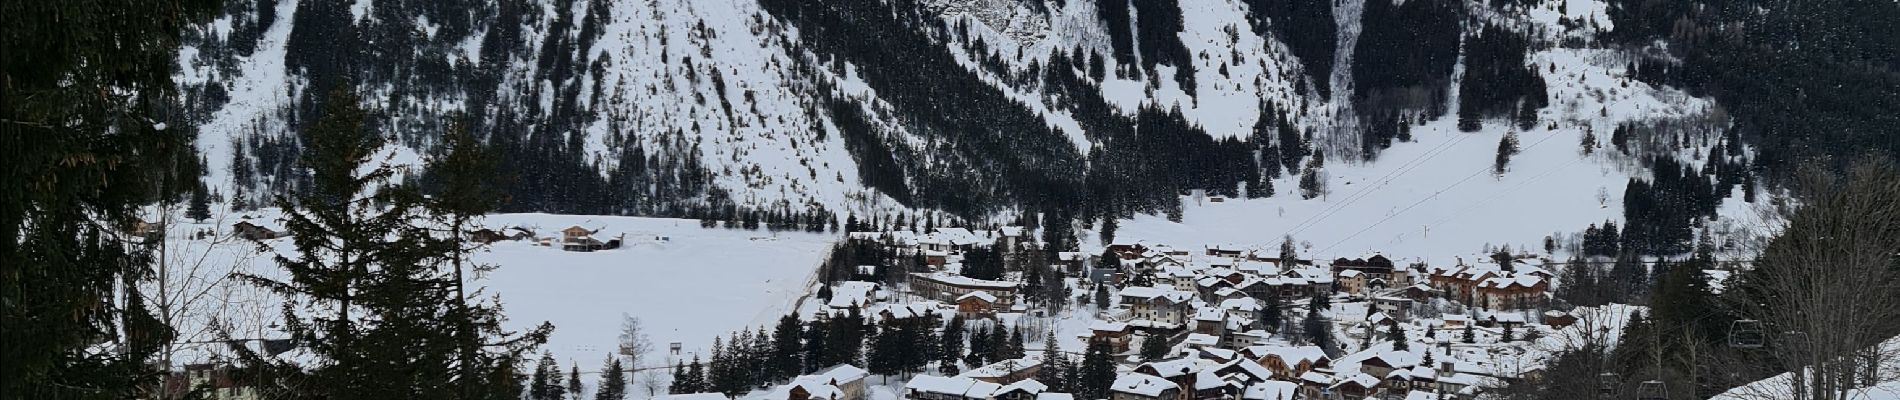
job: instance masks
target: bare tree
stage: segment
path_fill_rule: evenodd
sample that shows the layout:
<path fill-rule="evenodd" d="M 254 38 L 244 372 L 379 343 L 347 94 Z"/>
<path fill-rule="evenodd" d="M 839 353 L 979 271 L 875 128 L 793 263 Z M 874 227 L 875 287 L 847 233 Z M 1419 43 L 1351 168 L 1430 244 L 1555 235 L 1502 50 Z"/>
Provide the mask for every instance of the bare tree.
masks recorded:
<path fill-rule="evenodd" d="M 640 385 L 649 392 L 649 397 L 657 396 L 658 391 L 669 388 L 671 378 L 667 371 L 666 366 L 654 366 L 639 371 Z"/>
<path fill-rule="evenodd" d="M 1768 243 L 1756 268 L 1745 273 L 1741 289 L 1746 292 L 1737 308 L 1745 320 L 1736 324 L 1743 333 L 1760 333 L 1767 343 L 1760 349 L 1779 361 L 1778 371 L 1792 371 L 1780 378 L 1786 385 L 1752 385 L 1739 389 L 1745 398 L 1815 400 L 1845 399 L 1853 389 L 1880 378 L 1871 366 L 1900 357 L 1900 349 L 1876 346 L 1900 331 L 1900 262 L 1900 189 L 1900 174 L 1890 162 L 1874 161 L 1855 165 L 1845 182 L 1823 173 L 1808 173 L 1796 183 L 1803 192 L 1799 207 L 1789 214 L 1780 235 Z"/>
<path fill-rule="evenodd" d="M 651 343 L 646 335 L 641 321 L 637 318 L 623 313 L 621 332 L 618 338 L 617 354 L 624 357 L 629 368 L 634 369 L 641 368 L 640 359 L 651 350 Z"/>

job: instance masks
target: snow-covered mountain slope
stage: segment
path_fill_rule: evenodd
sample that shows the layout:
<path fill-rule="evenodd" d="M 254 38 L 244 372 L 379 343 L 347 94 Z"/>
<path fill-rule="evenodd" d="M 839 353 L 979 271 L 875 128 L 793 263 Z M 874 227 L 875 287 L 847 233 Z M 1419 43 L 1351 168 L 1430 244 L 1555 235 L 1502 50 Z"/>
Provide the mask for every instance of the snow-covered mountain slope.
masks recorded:
<path fill-rule="evenodd" d="M 1626 79 L 1615 53 L 1597 50 L 1554 49 L 1536 53 L 1530 61 L 1550 82 L 1550 106 L 1541 111 L 1541 126 L 1521 132 L 1504 121 L 1490 121 L 1478 132 L 1460 132 L 1452 119 L 1442 119 L 1411 128 L 1412 143 L 1392 146 L 1376 162 L 1325 167 L 1325 195 L 1304 200 L 1296 190 L 1281 190 L 1278 196 L 1262 199 L 1226 199 L 1219 203 L 1197 198 L 1187 206 L 1179 223 L 1154 215 L 1138 216 L 1120 226 L 1116 241 L 1146 241 L 1179 245 L 1235 243 L 1274 253 L 1286 235 L 1301 245 L 1302 256 L 1325 259 L 1362 257 L 1375 252 L 1401 257 L 1430 259 L 1479 251 L 1486 246 L 1536 250 L 1547 235 L 1561 239 L 1589 224 L 1622 220 L 1626 184 L 1630 178 L 1648 176 L 1641 164 L 1609 147 L 1609 133 L 1620 124 L 1644 121 L 1709 119 L 1713 103 L 1667 88 L 1658 88 Z M 1511 157 L 1504 174 L 1494 170 L 1500 139 L 1513 131 L 1517 135 L 1521 152 Z M 1752 219 L 1754 206 L 1735 196 L 1725 201 L 1721 214 Z M 1593 134 L 1600 148 L 1587 156 L 1580 149 L 1586 132 Z M 1697 162 L 1691 154 L 1715 154 L 1713 148 L 1682 149 L 1683 162 Z M 1293 188 L 1297 183 L 1289 178 L 1274 183 L 1279 188 Z"/>
<path fill-rule="evenodd" d="M 337 10 L 309 0 L 239 2 L 198 31 L 178 60 L 213 189 L 253 208 L 297 186 L 297 130 L 313 118 L 317 87 L 348 70 L 376 118 L 370 124 L 395 140 L 388 158 L 397 164 L 421 165 L 455 114 L 505 154 L 514 211 L 739 218 L 735 213 L 832 216 L 936 209 L 971 218 L 1059 208 L 1074 219 L 1169 210 L 1173 191 L 1259 192 L 1247 179 L 1272 163 L 1278 196 L 1188 209 L 1186 217 L 1238 226 L 1285 225 L 1259 242 L 1290 234 L 1328 252 L 1362 252 L 1402 242 L 1436 248 L 1426 237 L 1517 243 L 1619 216 L 1622 182 L 1642 175 L 1652 154 L 1675 154 L 1693 168 L 1723 144 L 1658 137 L 1635 137 L 1631 154 L 1579 155 L 1577 142 L 1588 131 L 1604 146 L 1618 126 L 1665 123 L 1703 128 L 1727 123 L 1708 101 L 1630 79 L 1631 51 L 1594 44 L 1594 35 L 1610 25 L 1603 1 L 1469 2 L 1426 0 L 1444 6 L 1423 11 L 1392 10 L 1412 3 L 1383 0 L 1324 2 L 1327 12 L 1291 14 L 1276 4 L 1249 0 L 1087 1 L 1019 0 L 905 0 L 871 3 L 814 4 L 773 0 L 519 0 L 439 6 L 368 0 Z M 1443 68 L 1463 50 L 1384 56 L 1413 50 L 1391 42 L 1405 12 L 1440 13 L 1452 8 L 1469 13 L 1471 24 L 1428 43 L 1449 49 L 1487 25 L 1526 34 L 1524 65 L 1549 87 L 1531 130 L 1498 119 L 1469 134 L 1453 123 L 1461 91 L 1465 60 L 1420 84 L 1377 82 L 1385 99 L 1366 99 L 1357 76 L 1396 61 Z M 1486 174 L 1500 137 L 1515 129 L 1524 148 L 1500 178 Z M 1321 157 L 1327 197 L 1300 199 L 1301 165 Z M 1123 239 L 1164 238 L 1169 224 L 1143 215 L 1122 230 Z M 1367 137 L 1395 116 L 1415 141 L 1385 145 Z M 1306 24 L 1329 26 L 1332 34 L 1319 40 L 1285 31 Z M 309 44 L 320 28 L 338 49 Z M 1508 210 L 1538 217 L 1486 219 Z"/>

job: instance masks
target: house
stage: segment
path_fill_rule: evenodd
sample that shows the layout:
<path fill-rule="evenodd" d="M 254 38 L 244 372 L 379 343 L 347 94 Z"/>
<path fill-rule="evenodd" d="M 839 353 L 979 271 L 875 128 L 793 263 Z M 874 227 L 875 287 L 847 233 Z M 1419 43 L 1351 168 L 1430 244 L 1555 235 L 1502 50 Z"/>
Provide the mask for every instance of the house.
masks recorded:
<path fill-rule="evenodd" d="M 994 308 L 997 298 L 983 291 L 972 291 L 957 298 L 956 302 L 959 314 L 967 318 L 988 318 L 994 316 Z"/>
<path fill-rule="evenodd" d="M 795 377 L 790 383 L 776 387 L 760 400 L 863 400 L 865 396 L 864 378 L 868 375 L 866 371 L 848 364 L 841 364 L 822 370 L 817 374 Z"/>
<path fill-rule="evenodd" d="M 220 364 L 191 364 L 185 366 L 184 371 L 170 373 L 163 381 L 163 390 L 174 395 L 178 398 L 182 398 L 192 390 L 205 389 L 206 398 L 225 400 L 250 400 L 263 398 L 255 384 L 239 378 L 240 374 L 234 374 L 231 366 Z"/>
<path fill-rule="evenodd" d="M 608 241 L 601 241 L 592 236 L 600 230 L 588 230 L 579 226 L 571 226 L 561 231 L 563 235 L 561 242 L 562 250 L 576 252 L 589 252 L 619 248 L 623 242 L 624 237 L 617 237 Z"/>
<path fill-rule="evenodd" d="M 998 400 L 1038 400 L 1044 391 L 1048 389 L 1047 385 L 1033 379 L 1024 379 L 1005 385 L 995 393 L 994 397 Z"/>
<path fill-rule="evenodd" d="M 1398 321 L 1409 321 L 1414 304 L 1413 300 L 1400 297 L 1381 296 L 1372 298 L 1372 306 L 1374 310 Z"/>
<path fill-rule="evenodd" d="M 1272 378 L 1280 380 L 1293 380 L 1319 368 L 1327 368 L 1331 366 L 1330 360 L 1322 349 L 1316 346 L 1282 346 L 1265 345 L 1243 348 L 1242 355 L 1253 359 L 1256 363 L 1272 372 Z"/>
<path fill-rule="evenodd" d="M 1544 305 L 1549 286 L 1548 280 L 1539 276 L 1527 274 L 1509 274 L 1483 280 L 1476 286 L 1475 295 L 1476 306 L 1497 309 L 1520 309 L 1540 307 Z"/>
<path fill-rule="evenodd" d="M 249 221 L 240 221 L 233 225 L 234 236 L 244 239 L 255 241 L 259 241 L 273 239 L 285 236 L 285 235 L 269 228 L 254 224 Z"/>
<path fill-rule="evenodd" d="M 905 394 L 904 398 L 922 400 L 994 400 L 996 392 L 1002 390 L 1002 385 L 978 380 L 966 377 L 945 377 L 930 375 L 918 375 L 905 385 Z"/>
<path fill-rule="evenodd" d="M 1090 258 L 1088 254 L 1080 252 L 1058 252 L 1056 257 L 1057 263 L 1063 273 L 1071 275 L 1081 274 L 1089 264 Z"/>
<path fill-rule="evenodd" d="M 826 304 L 831 309 L 841 310 L 855 307 L 860 308 L 868 307 L 882 298 L 879 284 L 874 282 L 854 281 L 845 281 L 833 286 L 831 292 L 831 297 Z"/>
<path fill-rule="evenodd" d="M 1028 380 L 1033 377 L 1041 370 L 1042 360 L 1038 357 L 1031 357 L 1003 360 L 966 371 L 958 376 L 1001 385 L 1008 385 Z M 1033 397 L 1034 392 L 1029 395 Z M 1039 393 L 1040 389 L 1035 390 Z"/>
<path fill-rule="evenodd" d="M 486 244 L 506 240 L 512 240 L 511 237 L 497 230 L 487 228 L 484 228 L 468 232 L 468 239 L 473 242 Z"/>
<path fill-rule="evenodd" d="M 1353 270 L 1349 269 L 1337 272 L 1336 277 L 1339 291 L 1350 295 L 1357 296 L 1361 295 L 1366 292 L 1367 280 L 1367 275 L 1358 270 Z"/>
<path fill-rule="evenodd" d="M 1344 376 L 1337 380 L 1330 388 L 1332 393 L 1342 399 L 1361 399 L 1370 398 L 1379 394 L 1379 389 L 1382 381 L 1378 378 L 1366 373 L 1358 373 Z"/>
<path fill-rule="evenodd" d="M 1109 400 L 1179 400 L 1181 392 L 1178 385 L 1170 381 L 1157 376 L 1136 372 L 1119 375 L 1111 386 Z"/>
<path fill-rule="evenodd" d="M 942 273 L 927 274 L 923 273 L 912 273 L 910 283 L 911 290 L 915 294 L 938 301 L 949 303 L 957 303 L 962 296 L 974 292 L 983 292 L 995 299 L 990 302 L 993 309 L 1008 309 L 1014 306 L 1019 283 L 1007 281 L 996 281 L 975 279 L 962 276 Z"/>
<path fill-rule="evenodd" d="M 1578 320 L 1576 316 L 1572 314 L 1560 311 L 1552 310 L 1543 312 L 1543 324 L 1549 326 L 1554 329 L 1561 329 L 1575 324 Z"/>
<path fill-rule="evenodd" d="M 729 400 L 731 399 L 722 393 L 692 393 L 690 394 L 667 394 L 654 398 L 657 400 Z"/>
<path fill-rule="evenodd" d="M 1091 343 L 1100 342 L 1108 344 L 1112 353 L 1122 353 L 1129 350 L 1131 338 L 1130 331 L 1128 324 L 1119 322 L 1097 322 L 1090 326 L 1091 334 L 1087 337 Z"/>
<path fill-rule="evenodd" d="M 1194 297 L 1193 293 L 1161 287 L 1136 287 L 1124 287 L 1119 293 L 1122 306 L 1127 307 L 1133 317 L 1157 322 L 1162 324 L 1183 325 L 1186 321 L 1190 303 Z"/>

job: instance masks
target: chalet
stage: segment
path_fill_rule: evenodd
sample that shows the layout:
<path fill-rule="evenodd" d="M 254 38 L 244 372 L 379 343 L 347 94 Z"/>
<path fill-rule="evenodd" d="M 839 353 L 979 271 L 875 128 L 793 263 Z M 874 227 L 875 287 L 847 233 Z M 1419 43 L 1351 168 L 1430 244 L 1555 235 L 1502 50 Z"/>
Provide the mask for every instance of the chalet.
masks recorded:
<path fill-rule="evenodd" d="M 1003 386 L 993 396 L 998 400 L 1038 400 L 1048 388 L 1047 385 L 1033 379 L 1024 379 Z"/>
<path fill-rule="evenodd" d="M 1342 399 L 1362 399 L 1374 397 L 1379 394 L 1379 390 L 1382 380 L 1369 374 L 1362 373 L 1341 376 L 1330 388 L 1332 393 Z"/>
<path fill-rule="evenodd" d="M 1058 252 L 1056 258 L 1057 264 L 1065 274 L 1081 274 L 1089 264 L 1089 258 L 1088 254 L 1080 252 Z"/>
<path fill-rule="evenodd" d="M 593 236 L 600 230 L 590 230 L 577 226 L 571 226 L 561 231 L 563 236 L 561 242 L 562 250 L 576 252 L 589 252 L 619 248 L 623 241 L 623 237 L 618 237 L 603 242 Z"/>
<path fill-rule="evenodd" d="M 877 301 L 882 299 L 880 287 L 876 282 L 846 281 L 833 286 L 831 292 L 831 298 L 826 302 L 827 307 L 836 310 L 850 309 L 854 307 L 861 308 L 868 307 Z"/>
<path fill-rule="evenodd" d="M 1009 309 L 1015 305 L 1015 299 L 1019 285 L 1015 282 L 983 280 L 942 273 L 929 274 L 923 273 L 912 273 L 910 284 L 913 293 L 931 299 L 948 303 L 957 303 L 962 296 L 974 292 L 983 292 L 995 299 L 990 302 L 993 309 Z"/>
<path fill-rule="evenodd" d="M 492 229 L 484 228 L 468 232 L 468 240 L 473 242 L 486 244 L 506 240 L 511 240 L 512 238 L 502 232 Z"/>
<path fill-rule="evenodd" d="M 1336 280 L 1339 291 L 1354 296 L 1358 296 L 1362 295 L 1366 292 L 1368 277 L 1363 273 L 1357 270 L 1349 270 L 1337 271 Z"/>
<path fill-rule="evenodd" d="M 1215 337 L 1220 337 L 1226 333 L 1226 327 L 1228 320 L 1225 310 L 1214 307 L 1202 307 L 1194 310 L 1194 314 L 1192 320 L 1192 332 Z"/>
<path fill-rule="evenodd" d="M 982 318 L 989 318 L 994 316 L 994 308 L 997 298 L 983 291 L 972 291 L 957 298 L 955 303 L 957 303 L 958 313 L 967 319 Z"/>
<path fill-rule="evenodd" d="M 869 374 L 864 370 L 848 364 L 841 364 L 823 370 L 816 374 L 796 377 L 790 383 L 776 387 L 765 396 L 762 400 L 863 400 L 865 396 L 865 385 L 864 378 Z"/>
<path fill-rule="evenodd" d="M 1179 400 L 1181 392 L 1179 386 L 1175 383 L 1157 376 L 1136 372 L 1123 374 L 1117 377 L 1111 386 L 1109 400 Z"/>
<path fill-rule="evenodd" d="M 1242 355 L 1252 359 L 1261 366 L 1272 372 L 1272 378 L 1280 380 L 1292 380 L 1318 368 L 1327 368 L 1331 366 L 1330 360 L 1322 349 L 1316 346 L 1301 346 L 1297 347 L 1268 345 L 1248 347 L 1242 351 Z"/>
<path fill-rule="evenodd" d="M 929 375 L 920 375 L 915 377 L 904 386 L 905 394 L 904 398 L 922 400 L 994 400 L 996 393 L 1002 389 L 1002 385 L 966 377 L 945 377 Z"/>
<path fill-rule="evenodd" d="M 948 252 L 936 250 L 920 250 L 919 253 L 923 260 L 924 264 L 934 267 L 940 268 L 946 265 L 949 254 Z"/>
<path fill-rule="evenodd" d="M 240 221 L 233 225 L 234 236 L 244 239 L 255 241 L 259 241 L 273 239 L 285 236 L 285 235 L 269 228 L 254 224 L 248 221 Z"/>
<path fill-rule="evenodd" d="M 969 370 L 957 376 L 1002 385 L 1007 385 L 1029 380 L 1041 370 L 1042 360 L 1036 357 L 1003 360 Z M 1039 388 L 1036 392 L 1040 392 Z"/>
<path fill-rule="evenodd" d="M 1232 258 L 1244 258 L 1249 251 L 1244 247 L 1230 244 L 1225 245 L 1220 245 L 1206 246 L 1205 251 L 1206 256 Z"/>
<path fill-rule="evenodd" d="M 1128 324 L 1117 322 L 1097 322 L 1090 326 L 1090 334 L 1087 339 L 1092 343 L 1099 342 L 1108 344 L 1111 352 L 1119 354 L 1129 350 L 1131 338 L 1130 330 Z"/>
<path fill-rule="evenodd" d="M 1543 312 L 1543 319 L 1542 323 L 1549 326 L 1554 329 L 1561 329 L 1575 324 L 1578 320 L 1576 316 L 1572 314 L 1560 311 L 1551 310 Z"/>

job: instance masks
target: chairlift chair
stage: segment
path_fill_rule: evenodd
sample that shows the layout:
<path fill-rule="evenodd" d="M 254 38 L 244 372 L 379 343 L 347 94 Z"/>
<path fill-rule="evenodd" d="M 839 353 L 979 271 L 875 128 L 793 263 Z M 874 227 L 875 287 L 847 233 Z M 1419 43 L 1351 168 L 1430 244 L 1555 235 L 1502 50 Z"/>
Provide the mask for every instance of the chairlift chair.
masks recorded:
<path fill-rule="evenodd" d="M 1614 392 L 1617 387 L 1621 382 L 1618 374 L 1611 372 L 1605 372 L 1598 375 L 1599 388 L 1601 392 L 1606 393 Z"/>
<path fill-rule="evenodd" d="M 1638 388 L 1638 400 L 1668 400 L 1668 394 L 1663 382 L 1658 380 L 1649 380 L 1641 383 Z"/>
<path fill-rule="evenodd" d="M 1748 349 L 1761 348 L 1765 343 L 1765 335 L 1762 322 L 1758 320 L 1738 320 L 1733 322 L 1729 334 L 1729 343 L 1731 347 Z"/>

